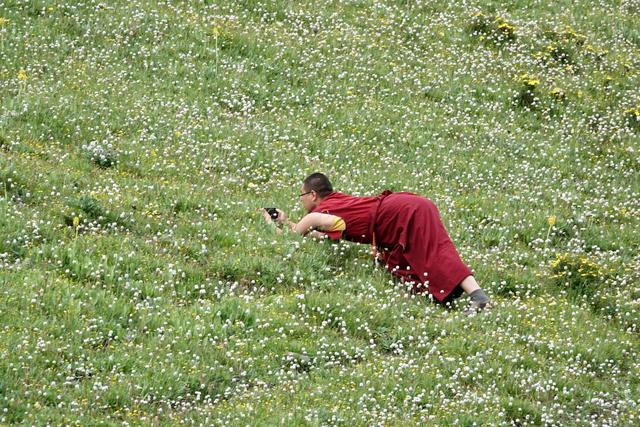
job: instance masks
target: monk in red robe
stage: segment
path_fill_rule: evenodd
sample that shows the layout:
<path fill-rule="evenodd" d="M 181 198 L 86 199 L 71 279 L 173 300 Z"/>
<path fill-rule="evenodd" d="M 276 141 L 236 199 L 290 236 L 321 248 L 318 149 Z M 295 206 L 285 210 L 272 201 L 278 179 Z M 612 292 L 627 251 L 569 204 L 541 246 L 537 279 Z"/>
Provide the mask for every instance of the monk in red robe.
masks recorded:
<path fill-rule="evenodd" d="M 414 292 L 428 291 L 436 300 L 441 302 L 458 296 L 464 291 L 471 296 L 471 305 L 465 312 L 469 314 L 487 308 L 491 302 L 476 281 L 471 270 L 463 263 L 442 222 L 435 204 L 428 199 L 409 192 L 392 192 L 387 190 L 377 196 L 357 197 L 334 191 L 329 179 L 321 173 L 314 173 L 305 179 L 300 197 L 304 207 L 308 214 L 297 223 L 289 221 L 285 212 L 279 210 L 276 222 L 287 225 L 293 231 L 302 235 L 310 235 L 316 238 L 343 239 L 360 243 L 372 244 L 372 253 L 376 261 L 382 263 L 391 274 L 399 278 L 402 282 L 411 284 Z M 265 219 L 271 222 L 271 216 L 265 213 Z"/>

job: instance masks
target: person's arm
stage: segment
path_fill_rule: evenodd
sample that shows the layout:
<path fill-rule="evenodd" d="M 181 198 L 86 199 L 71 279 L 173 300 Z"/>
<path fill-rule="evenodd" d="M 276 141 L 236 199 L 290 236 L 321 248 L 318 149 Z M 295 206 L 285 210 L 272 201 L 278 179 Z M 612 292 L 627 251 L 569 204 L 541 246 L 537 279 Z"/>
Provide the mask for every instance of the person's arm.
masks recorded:
<path fill-rule="evenodd" d="M 328 231 L 341 232 L 344 228 L 344 221 L 340 230 L 331 230 L 335 225 L 337 220 L 342 221 L 339 217 L 332 215 L 315 212 L 307 214 L 297 223 L 291 222 L 285 212 L 277 208 L 278 216 L 275 221 L 292 231 L 303 236 L 308 235 L 316 239 L 333 238 L 339 238 L 339 236 L 330 236 L 322 231 Z M 263 215 L 267 223 L 274 223 L 271 218 L 264 210 Z M 276 228 L 276 233 L 281 233 L 280 229 Z"/>
<path fill-rule="evenodd" d="M 330 229 L 333 225 L 335 223 L 336 217 L 332 215 L 314 212 L 306 215 L 296 224 L 290 221 L 288 221 L 291 230 L 299 234 L 304 235 L 316 230 L 321 231 Z"/>
<path fill-rule="evenodd" d="M 313 213 L 306 216 L 297 224 L 292 224 L 292 230 L 297 233 L 313 237 L 317 240 L 329 239 L 334 240 L 339 240 L 346 228 L 346 225 L 344 221 L 341 217 L 325 213 Z"/>

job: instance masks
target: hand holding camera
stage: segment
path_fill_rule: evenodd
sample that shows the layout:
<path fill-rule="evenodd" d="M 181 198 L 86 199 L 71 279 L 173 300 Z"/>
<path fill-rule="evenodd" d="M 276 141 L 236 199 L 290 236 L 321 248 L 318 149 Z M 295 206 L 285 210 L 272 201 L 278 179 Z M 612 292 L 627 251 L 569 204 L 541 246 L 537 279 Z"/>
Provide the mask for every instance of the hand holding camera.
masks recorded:
<path fill-rule="evenodd" d="M 272 223 L 274 222 L 278 224 L 282 224 L 286 222 L 288 217 L 285 212 L 277 208 L 271 207 L 266 207 L 261 209 L 263 216 L 267 222 Z"/>
<path fill-rule="evenodd" d="M 268 213 L 272 220 L 277 220 L 277 219 L 279 215 L 277 208 L 269 207 L 264 207 L 266 208 L 262 208 Z"/>

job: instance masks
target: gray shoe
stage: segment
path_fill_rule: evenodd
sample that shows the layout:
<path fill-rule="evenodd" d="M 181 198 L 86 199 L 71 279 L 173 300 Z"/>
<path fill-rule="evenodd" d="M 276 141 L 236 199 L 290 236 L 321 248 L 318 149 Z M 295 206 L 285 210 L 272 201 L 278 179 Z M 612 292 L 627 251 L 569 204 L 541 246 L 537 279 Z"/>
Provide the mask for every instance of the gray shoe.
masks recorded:
<path fill-rule="evenodd" d="M 480 302 L 474 302 L 472 301 L 469 305 L 463 312 L 465 315 L 470 316 L 482 311 L 488 311 L 492 309 L 494 304 L 490 301 Z"/>

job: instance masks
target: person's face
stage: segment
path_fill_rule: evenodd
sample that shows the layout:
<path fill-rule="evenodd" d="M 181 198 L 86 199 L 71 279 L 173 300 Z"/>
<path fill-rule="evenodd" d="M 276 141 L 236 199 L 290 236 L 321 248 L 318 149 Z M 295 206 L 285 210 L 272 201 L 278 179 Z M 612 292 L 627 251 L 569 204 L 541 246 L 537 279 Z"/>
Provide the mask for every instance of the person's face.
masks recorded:
<path fill-rule="evenodd" d="M 318 194 L 314 191 L 310 191 L 304 187 L 304 184 L 301 189 L 301 192 L 299 197 L 302 203 L 304 208 L 307 212 L 311 212 L 315 208 L 319 202 Z"/>

